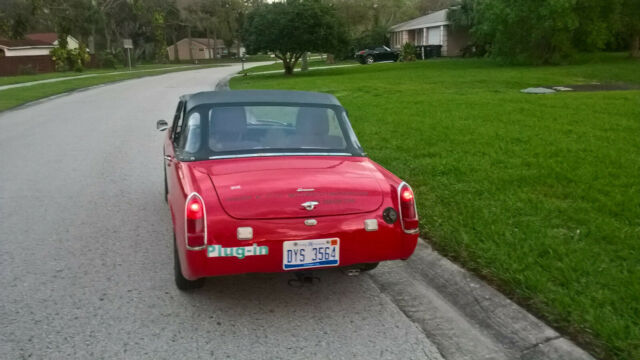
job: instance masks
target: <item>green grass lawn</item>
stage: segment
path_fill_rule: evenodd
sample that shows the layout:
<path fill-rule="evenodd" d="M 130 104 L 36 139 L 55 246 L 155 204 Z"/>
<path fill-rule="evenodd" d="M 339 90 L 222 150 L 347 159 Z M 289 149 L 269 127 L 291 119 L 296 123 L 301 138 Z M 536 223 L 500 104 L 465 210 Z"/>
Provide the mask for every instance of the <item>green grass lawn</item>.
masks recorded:
<path fill-rule="evenodd" d="M 0 86 L 28 82 L 58 78 L 79 76 L 91 74 L 107 74 L 115 72 L 129 72 L 128 68 L 119 67 L 116 69 L 111 68 L 103 69 L 92 69 L 82 72 L 75 72 L 71 71 L 65 72 L 58 72 L 29 75 L 7 76 L 0 77 Z M 152 64 L 148 65 L 139 65 L 132 68 L 133 71 L 150 70 L 177 67 L 182 67 L 189 64 Z"/>
<path fill-rule="evenodd" d="M 284 71 L 283 67 L 282 62 L 274 60 L 273 64 L 256 67 L 251 68 L 246 70 L 245 72 L 250 74 L 259 72 L 272 71 Z M 309 68 L 324 67 L 336 66 L 345 65 L 354 65 L 358 63 L 352 60 L 337 61 L 333 64 L 327 64 L 326 62 L 319 59 L 309 60 Z M 301 69 L 301 61 L 299 61 L 296 66 L 296 69 Z"/>
<path fill-rule="evenodd" d="M 640 62 L 616 54 L 596 56 L 578 65 L 551 67 L 505 67 L 488 60 L 465 60 L 459 59 L 337 68 L 285 77 L 277 73 L 233 78 L 232 89 L 265 88 L 321 91 L 335 94 L 347 109 L 359 139 L 372 158 L 410 183 L 416 192 L 423 234 L 439 251 L 489 280 L 519 302 L 571 337 L 600 358 L 640 360 L 640 91 L 621 91 L 540 95 L 521 94 L 519 90 L 527 87 L 598 82 L 623 82 L 640 84 Z"/>
<path fill-rule="evenodd" d="M 194 70 L 194 69 L 212 67 L 212 65 L 194 67 L 176 66 L 165 66 L 154 65 L 152 66 L 139 66 L 134 69 L 139 70 L 150 70 L 152 71 L 134 72 L 123 71 L 116 74 L 97 76 L 53 82 L 0 90 L 0 111 L 6 110 L 13 107 L 29 102 L 62 93 L 96 85 L 112 82 L 179 71 Z M 89 74 L 89 72 L 84 73 L 56 73 L 33 75 L 38 77 L 28 81 L 44 80 L 49 78 L 62 77 L 66 77 L 76 75 Z M 159 70 L 166 67 L 170 67 L 170 69 Z M 5 80 L 5 78 L 0 78 L 0 80 Z M 0 81 L 0 85 L 8 85 L 1 83 Z M 105 72 L 114 72 L 112 70 Z"/>

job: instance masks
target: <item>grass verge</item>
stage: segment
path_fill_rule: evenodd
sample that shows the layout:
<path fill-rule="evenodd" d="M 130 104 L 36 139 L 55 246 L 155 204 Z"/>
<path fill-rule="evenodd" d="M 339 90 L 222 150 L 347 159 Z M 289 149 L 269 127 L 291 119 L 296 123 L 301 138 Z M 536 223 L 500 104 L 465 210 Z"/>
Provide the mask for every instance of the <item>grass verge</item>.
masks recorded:
<path fill-rule="evenodd" d="M 0 86 L 36 81 L 70 77 L 97 74 L 101 75 L 104 74 L 108 74 L 116 72 L 129 72 L 129 68 L 120 68 L 116 69 L 110 68 L 112 69 L 92 69 L 82 72 L 57 72 L 28 75 L 8 76 L 0 77 Z M 155 64 L 151 65 L 140 65 L 133 67 L 132 71 L 139 71 L 143 70 L 147 71 L 156 69 L 160 69 L 176 67 L 183 67 L 187 64 Z"/>
<path fill-rule="evenodd" d="M 123 71 L 116 74 L 75 79 L 69 79 L 64 81 L 47 83 L 8 89 L 4 90 L 0 90 L 0 112 L 32 101 L 71 91 L 101 84 L 142 77 L 162 74 L 180 71 L 192 70 L 213 67 L 215 66 L 208 65 L 206 66 L 193 67 L 175 66 L 169 69 L 159 70 L 155 70 L 140 72 L 133 72 Z"/>
<path fill-rule="evenodd" d="M 255 67 L 246 70 L 245 72 L 249 74 L 261 72 L 272 71 L 280 71 L 284 72 L 282 62 L 275 60 L 273 64 Z M 345 65 L 354 65 L 358 62 L 348 60 L 344 61 L 338 61 L 333 64 L 327 64 L 326 61 L 321 60 L 317 59 L 318 60 L 309 60 L 309 68 L 323 67 L 327 67 Z M 296 69 L 301 69 L 301 61 L 299 61 L 296 66 Z"/>
<path fill-rule="evenodd" d="M 640 359 L 640 91 L 621 91 L 540 95 L 521 94 L 519 90 L 527 87 L 598 82 L 622 82 L 640 84 L 640 62 L 619 54 L 605 54 L 576 65 L 553 67 L 507 67 L 485 60 L 442 60 L 329 69 L 286 77 L 279 74 L 267 74 L 233 78 L 230 83 L 233 89 L 286 89 L 328 92 L 335 94 L 348 110 L 360 141 L 373 159 L 408 181 L 416 191 L 423 233 L 439 251 L 493 282 L 498 287 L 599 357 L 614 359 Z"/>

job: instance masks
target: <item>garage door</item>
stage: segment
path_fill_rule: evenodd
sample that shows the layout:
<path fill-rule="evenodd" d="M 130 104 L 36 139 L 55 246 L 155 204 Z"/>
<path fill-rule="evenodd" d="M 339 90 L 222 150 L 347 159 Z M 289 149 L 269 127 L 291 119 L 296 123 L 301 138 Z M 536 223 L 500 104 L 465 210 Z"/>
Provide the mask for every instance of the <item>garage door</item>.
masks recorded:
<path fill-rule="evenodd" d="M 431 45 L 441 45 L 441 28 L 439 27 L 433 27 L 428 29 L 428 44 Z"/>

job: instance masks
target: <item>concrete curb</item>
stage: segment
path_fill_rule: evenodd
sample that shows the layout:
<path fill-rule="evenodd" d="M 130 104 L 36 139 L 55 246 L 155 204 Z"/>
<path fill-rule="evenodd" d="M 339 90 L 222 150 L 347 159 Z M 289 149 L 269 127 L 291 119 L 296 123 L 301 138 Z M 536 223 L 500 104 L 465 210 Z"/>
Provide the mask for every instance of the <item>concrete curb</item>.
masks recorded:
<path fill-rule="evenodd" d="M 410 259 L 404 262 L 389 262 L 381 264 L 378 269 L 369 273 L 374 282 L 399 308 L 406 316 L 418 325 L 438 348 L 446 360 L 470 359 L 513 359 L 594 360 L 593 357 L 490 286 L 475 276 L 437 253 L 425 241 L 419 241 L 416 251 Z"/>
<path fill-rule="evenodd" d="M 236 75 L 237 74 L 232 74 L 225 77 L 218 81 L 218 82 L 215 86 L 214 90 L 217 91 L 225 91 L 230 90 L 230 86 L 229 85 L 230 79 Z"/>

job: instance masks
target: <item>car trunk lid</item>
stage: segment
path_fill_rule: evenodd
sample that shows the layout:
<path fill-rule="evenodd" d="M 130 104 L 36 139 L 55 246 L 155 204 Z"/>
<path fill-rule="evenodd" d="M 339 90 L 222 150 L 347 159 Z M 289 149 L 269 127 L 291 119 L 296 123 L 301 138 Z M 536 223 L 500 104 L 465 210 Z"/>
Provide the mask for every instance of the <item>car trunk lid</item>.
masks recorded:
<path fill-rule="evenodd" d="M 366 158 L 336 157 L 281 157 L 279 158 L 255 158 L 212 161 L 206 169 L 214 185 L 223 208 L 230 216 L 240 219 L 259 219 L 300 218 L 360 213 L 373 211 L 381 206 L 383 198 L 382 191 L 371 171 L 377 171 Z"/>

